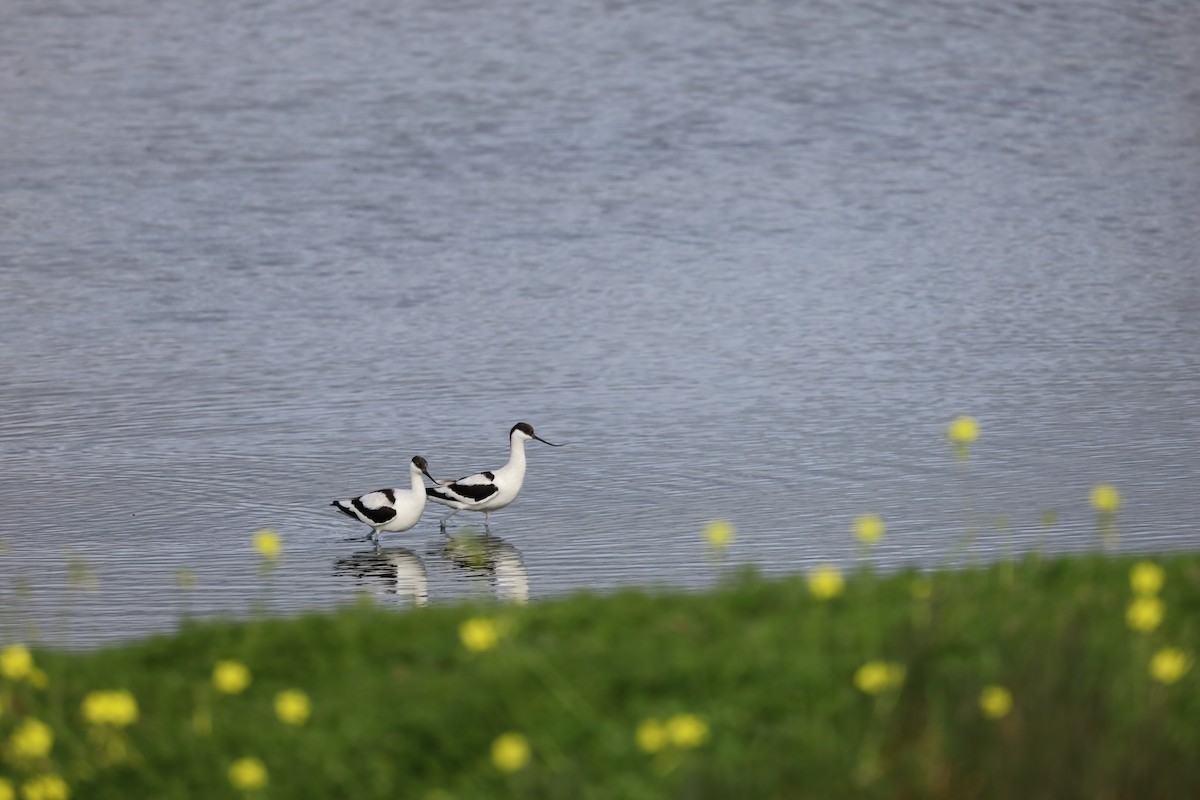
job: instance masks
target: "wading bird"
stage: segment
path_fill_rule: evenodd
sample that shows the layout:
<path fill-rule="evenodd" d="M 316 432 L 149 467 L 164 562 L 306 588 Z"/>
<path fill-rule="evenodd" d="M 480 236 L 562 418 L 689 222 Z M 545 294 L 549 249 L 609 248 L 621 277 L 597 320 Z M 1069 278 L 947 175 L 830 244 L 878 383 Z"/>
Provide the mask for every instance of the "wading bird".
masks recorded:
<path fill-rule="evenodd" d="M 440 521 L 440 527 L 444 531 L 447 520 L 462 510 L 481 512 L 485 515 L 485 530 L 489 525 L 491 512 L 505 507 L 513 502 L 522 488 L 526 467 L 524 444 L 532 438 L 554 447 L 563 446 L 548 442 L 535 434 L 533 427 L 524 422 L 519 422 L 510 429 L 510 460 L 502 467 L 496 470 L 477 473 L 455 480 L 434 481 L 438 485 L 426 489 L 429 500 L 456 509 Z"/>
<path fill-rule="evenodd" d="M 404 532 L 414 527 L 420 518 L 427 498 L 423 476 L 429 477 L 435 484 L 439 482 L 429 474 L 426 459 L 416 455 L 410 463 L 411 489 L 383 489 L 349 499 L 335 500 L 330 504 L 346 515 L 372 527 L 372 537 L 378 539 L 379 532 Z"/>

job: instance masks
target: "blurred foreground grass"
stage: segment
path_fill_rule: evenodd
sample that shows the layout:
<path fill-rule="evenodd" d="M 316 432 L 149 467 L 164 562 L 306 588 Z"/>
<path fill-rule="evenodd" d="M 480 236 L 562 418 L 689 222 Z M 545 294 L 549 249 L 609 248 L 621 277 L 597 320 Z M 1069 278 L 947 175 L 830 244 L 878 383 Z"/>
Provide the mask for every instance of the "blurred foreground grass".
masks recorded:
<path fill-rule="evenodd" d="M 1052 560 L 1035 557 L 985 568 L 925 573 L 830 575 L 767 581 L 745 572 L 709 593 L 624 591 L 610 596 L 581 595 L 524 606 L 443 606 L 396 613 L 367 606 L 289 620 L 186 624 L 179 634 L 86 654 L 5 649 L 0 668 L 0 798 L 382 798 L 1126 798 L 1196 797 L 1200 789 L 1200 698 L 1191 658 L 1200 648 L 1200 556 L 1142 561 L 1097 557 Z"/>

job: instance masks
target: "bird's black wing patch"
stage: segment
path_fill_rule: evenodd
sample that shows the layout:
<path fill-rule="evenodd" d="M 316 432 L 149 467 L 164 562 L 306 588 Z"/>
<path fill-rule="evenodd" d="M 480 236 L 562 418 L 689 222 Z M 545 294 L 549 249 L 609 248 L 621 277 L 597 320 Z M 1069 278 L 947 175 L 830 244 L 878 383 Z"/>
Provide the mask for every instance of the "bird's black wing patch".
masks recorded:
<path fill-rule="evenodd" d="M 356 510 L 361 514 L 363 518 L 367 519 L 374 523 L 385 523 L 396 516 L 396 511 L 392 508 L 386 506 L 377 508 L 370 508 L 365 505 L 360 498 L 354 498 L 351 502 Z"/>
<path fill-rule="evenodd" d="M 480 502 L 488 498 L 497 492 L 498 488 L 493 484 L 489 483 L 481 484 L 471 484 L 451 483 L 446 488 L 450 491 L 472 502 Z"/>

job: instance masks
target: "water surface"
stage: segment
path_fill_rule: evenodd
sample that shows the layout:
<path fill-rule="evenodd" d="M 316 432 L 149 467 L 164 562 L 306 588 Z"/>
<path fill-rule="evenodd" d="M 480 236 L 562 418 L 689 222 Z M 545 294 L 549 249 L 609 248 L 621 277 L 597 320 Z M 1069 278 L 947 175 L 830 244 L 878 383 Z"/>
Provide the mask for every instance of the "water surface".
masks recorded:
<path fill-rule="evenodd" d="M 855 559 L 850 520 L 869 510 L 889 524 L 874 557 L 883 565 L 941 563 L 956 556 L 969 513 L 981 532 L 965 557 L 993 558 L 1037 547 L 1065 553 L 1097 547 L 1087 489 L 1102 480 L 1122 488 L 1121 549 L 1146 553 L 1195 548 L 1200 430 L 1200 208 L 1200 12 L 1189 2 L 902 3 L 688 2 L 641 4 L 515 0 L 503 3 L 268 0 L 250 5 L 14 3 L 0 28 L 0 219 L 0 586 L 9 634 L 86 645 L 170 629 L 181 613 L 242 614 L 256 602 L 286 612 L 337 606 L 365 591 L 399 604 L 501 593 L 519 583 L 447 552 L 433 507 L 414 531 L 387 537 L 405 578 L 327 501 L 407 481 L 407 460 L 424 454 L 435 475 L 451 477 L 503 464 L 509 426 L 524 419 L 564 449 L 530 446 L 527 485 L 492 528 L 533 598 L 634 584 L 707 586 L 719 575 L 698 534 L 707 519 L 729 518 L 740 532 L 727 558 L 775 574 Z M 941 437 L 946 422 L 973 413 L 984 428 L 964 477 Z M 250 535 L 268 525 L 284 535 L 284 556 L 269 580 L 262 579 Z M 86 563 L 99 587 L 67 588 Z M 177 588 L 179 569 L 195 573 L 195 590 Z M 1053 530 L 1039 523 L 1047 507 L 1059 511 Z"/>

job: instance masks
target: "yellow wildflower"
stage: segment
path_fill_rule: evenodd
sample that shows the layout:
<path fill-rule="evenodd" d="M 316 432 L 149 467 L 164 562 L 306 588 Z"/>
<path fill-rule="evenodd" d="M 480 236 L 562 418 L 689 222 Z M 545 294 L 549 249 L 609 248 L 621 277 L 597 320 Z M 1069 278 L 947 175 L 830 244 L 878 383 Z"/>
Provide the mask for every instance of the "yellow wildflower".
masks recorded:
<path fill-rule="evenodd" d="M 9 680 L 21 680 L 29 676 L 34 668 L 32 656 L 26 646 L 22 644 L 13 644 L 0 651 L 0 673 Z"/>
<path fill-rule="evenodd" d="M 195 572 L 191 569 L 181 568 L 175 571 L 176 583 L 179 588 L 188 591 L 194 590 L 197 585 L 197 580 Z"/>
<path fill-rule="evenodd" d="M 708 523 L 705 527 L 704 535 L 709 545 L 716 549 L 723 549 L 733 542 L 736 537 L 736 527 L 731 523 L 724 520 L 715 520 Z"/>
<path fill-rule="evenodd" d="M 903 683 L 906 671 L 904 666 L 896 663 L 876 660 L 868 662 L 860 667 L 855 673 L 854 682 L 858 689 L 867 694 L 875 695 L 899 688 Z"/>
<path fill-rule="evenodd" d="M 1156 597 L 1148 596 L 1136 597 L 1127 608 L 1126 619 L 1128 626 L 1133 630 L 1144 633 L 1150 632 L 1156 629 L 1160 624 L 1164 615 L 1165 607 L 1163 602 Z"/>
<path fill-rule="evenodd" d="M 11 781 L 5 778 L 0 778 L 0 800 L 15 800 L 16 795 L 15 790 Z"/>
<path fill-rule="evenodd" d="M 1193 662 L 1192 656 L 1179 648 L 1167 647 L 1159 650 L 1154 654 L 1150 662 L 1149 669 L 1152 678 L 1160 682 L 1168 685 L 1176 682 L 1190 670 Z"/>
<path fill-rule="evenodd" d="M 698 747 L 707 741 L 709 733 L 708 724 L 694 714 L 683 713 L 674 715 L 667 720 L 665 724 L 666 733 L 672 744 L 683 749 L 692 749 Z"/>
<path fill-rule="evenodd" d="M 92 725 L 105 725 L 115 727 L 124 727 L 136 721 L 138 717 L 138 706 L 132 694 L 126 690 L 115 690 L 111 691 L 94 691 L 85 696 L 82 705 L 83 716 Z"/>
<path fill-rule="evenodd" d="M 228 777 L 231 784 L 237 789 L 244 791 L 252 791 L 264 788 L 268 782 L 268 772 L 262 761 L 253 757 L 244 757 L 233 762 L 228 771 Z"/>
<path fill-rule="evenodd" d="M 1120 509 L 1122 501 L 1119 491 L 1113 486 L 1109 484 L 1098 484 L 1090 491 L 1090 503 L 1097 512 L 1104 514 L 1114 514 Z"/>
<path fill-rule="evenodd" d="M 1155 595 L 1160 591 L 1165 581 L 1165 572 L 1162 567 L 1151 561 L 1140 561 L 1133 566 L 1130 571 L 1130 581 L 1131 587 L 1135 594 L 1146 596 Z"/>
<path fill-rule="evenodd" d="M 869 545 L 877 542 L 884 535 L 885 525 L 881 517 L 874 514 L 864 514 L 856 518 L 853 525 L 854 535 L 862 542 Z"/>
<path fill-rule="evenodd" d="M 530 761 L 531 750 L 528 740 L 521 733 L 509 732 L 501 735 L 494 740 L 491 749 L 491 759 L 496 768 L 503 772 L 510 773 L 521 769 Z"/>
<path fill-rule="evenodd" d="M 983 688 L 979 698 L 979 704 L 982 711 L 985 716 L 992 719 L 998 719 L 1004 717 L 1010 712 L 1013 702 L 1011 692 L 1005 687 L 998 685 L 988 685 Z"/>
<path fill-rule="evenodd" d="M 49 754 L 54 742 L 53 732 L 48 725 L 34 718 L 26 718 L 16 729 L 11 736 L 9 742 L 13 755 L 19 759 L 31 759 L 42 758 Z"/>
<path fill-rule="evenodd" d="M 816 599 L 827 600 L 839 596 L 843 593 L 845 582 L 841 572 L 836 567 L 829 565 L 822 565 L 813 569 L 807 580 L 809 591 Z"/>
<path fill-rule="evenodd" d="M 978 438 L 979 426 L 976 418 L 966 415 L 960 415 L 949 423 L 946 430 L 946 438 L 955 445 L 970 445 Z"/>
<path fill-rule="evenodd" d="M 281 549 L 281 540 L 279 535 L 276 531 L 269 529 L 263 529 L 254 534 L 254 547 L 264 559 L 272 561 L 278 557 Z"/>
<path fill-rule="evenodd" d="M 57 775 L 51 774 L 46 774 L 32 778 L 23 784 L 21 793 L 23 800 L 68 800 L 70 793 L 69 787 L 63 779 Z"/>
<path fill-rule="evenodd" d="M 494 648 L 498 642 L 500 633 L 498 627 L 494 621 L 488 618 L 474 617 L 463 622 L 459 628 L 459 637 L 464 646 L 472 652 L 482 652 Z"/>
<path fill-rule="evenodd" d="M 666 729 L 658 719 L 652 718 L 647 718 L 640 723 L 636 731 L 635 737 L 639 748 L 648 753 L 657 753 L 666 746 L 668 737 Z"/>
<path fill-rule="evenodd" d="M 282 722 L 292 725 L 301 725 L 307 720 L 311 712 L 310 702 L 306 693 L 297 689 L 289 689 L 278 693 L 275 698 L 274 704 L 276 715 Z"/>
<path fill-rule="evenodd" d="M 213 671 L 212 680 L 215 686 L 220 692 L 228 694 L 238 694 L 245 690 L 251 681 L 251 674 L 247 666 L 235 660 L 221 660 L 216 663 Z"/>

